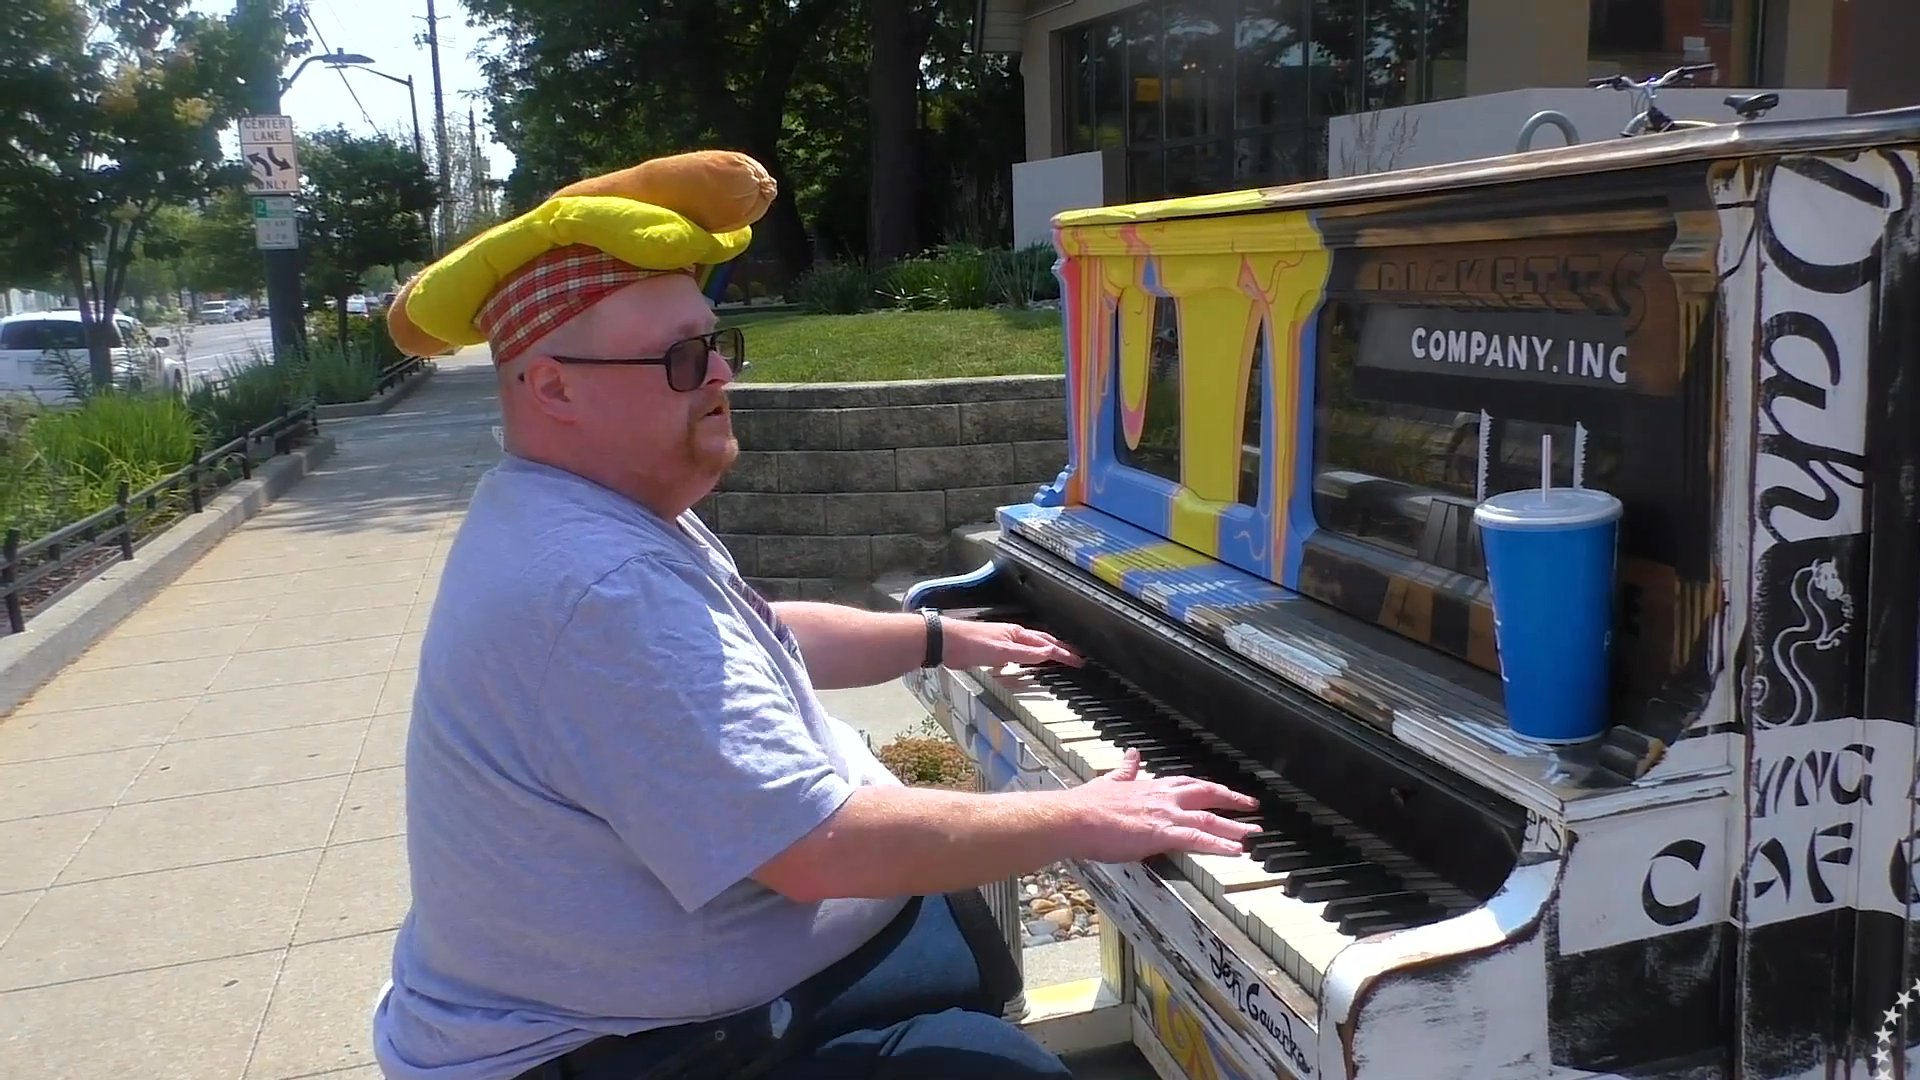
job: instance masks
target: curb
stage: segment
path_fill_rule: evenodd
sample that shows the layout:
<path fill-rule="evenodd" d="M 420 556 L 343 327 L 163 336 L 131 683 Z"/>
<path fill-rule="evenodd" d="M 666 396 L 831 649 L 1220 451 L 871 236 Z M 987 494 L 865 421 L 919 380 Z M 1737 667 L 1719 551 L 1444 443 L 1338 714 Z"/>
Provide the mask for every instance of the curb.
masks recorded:
<path fill-rule="evenodd" d="M 135 551 L 134 560 L 113 563 L 107 570 L 34 618 L 23 633 L 0 637 L 0 718 L 4 718 L 52 678 L 189 569 L 215 545 L 309 474 L 335 450 L 333 438 L 323 435 L 310 444 L 262 463 L 250 479 L 236 482 L 213 499 L 202 512 L 172 526 Z"/>
<path fill-rule="evenodd" d="M 429 378 L 435 369 L 429 362 L 379 398 L 358 402 L 322 405 L 316 406 L 316 419 L 327 420 L 379 415 L 389 411 Z"/>

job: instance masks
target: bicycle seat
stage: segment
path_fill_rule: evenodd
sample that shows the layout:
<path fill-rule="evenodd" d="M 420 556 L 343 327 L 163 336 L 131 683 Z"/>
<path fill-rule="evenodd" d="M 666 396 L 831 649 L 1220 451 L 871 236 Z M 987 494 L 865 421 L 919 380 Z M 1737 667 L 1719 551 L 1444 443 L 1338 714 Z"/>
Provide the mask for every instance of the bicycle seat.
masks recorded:
<path fill-rule="evenodd" d="M 1737 94 L 1726 97 L 1723 103 L 1745 119 L 1755 119 L 1779 105 L 1779 94 L 1771 92 L 1765 92 L 1746 95 Z"/>

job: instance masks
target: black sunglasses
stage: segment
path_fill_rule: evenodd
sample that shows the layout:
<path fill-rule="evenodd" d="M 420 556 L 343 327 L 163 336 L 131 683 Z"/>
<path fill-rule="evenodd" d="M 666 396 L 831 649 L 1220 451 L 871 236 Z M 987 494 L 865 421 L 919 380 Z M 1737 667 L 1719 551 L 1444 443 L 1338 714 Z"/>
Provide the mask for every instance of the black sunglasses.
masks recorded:
<path fill-rule="evenodd" d="M 661 356 L 630 358 L 591 358 L 552 356 L 553 361 L 564 364 L 622 365 L 660 365 L 665 367 L 669 387 L 676 392 L 689 392 L 699 388 L 706 381 L 710 355 L 717 352 L 726 362 L 732 375 L 736 376 L 746 369 L 743 332 L 738 326 L 676 341 Z"/>

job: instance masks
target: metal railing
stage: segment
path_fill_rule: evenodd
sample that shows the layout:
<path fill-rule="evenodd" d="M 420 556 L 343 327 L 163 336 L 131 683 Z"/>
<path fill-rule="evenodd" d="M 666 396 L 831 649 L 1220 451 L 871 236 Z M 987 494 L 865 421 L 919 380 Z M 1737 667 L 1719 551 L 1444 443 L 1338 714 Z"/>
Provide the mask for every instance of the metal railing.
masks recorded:
<path fill-rule="evenodd" d="M 384 365 L 379 372 L 375 394 L 376 397 L 408 378 L 415 372 L 425 367 L 428 362 L 427 358 L 418 356 L 405 356 L 400 359 Z"/>
<path fill-rule="evenodd" d="M 277 417 L 228 442 L 204 452 L 197 449 L 189 463 L 139 491 L 130 491 L 127 482 L 119 483 L 113 505 L 25 543 L 18 528 L 8 528 L 0 551 L 0 606 L 4 606 L 9 633 L 23 633 L 29 617 L 23 595 L 49 577 L 76 570 L 71 579 L 34 603 L 36 610 L 49 606 L 91 580 L 114 561 L 131 561 L 135 551 L 185 514 L 202 512 L 208 499 L 233 481 L 236 466 L 240 479 L 252 478 L 254 449 L 271 440 L 274 456 L 286 454 L 301 435 L 319 433 L 315 406 L 308 402 L 292 408 L 283 406 Z M 100 557 L 112 553 L 117 559 Z"/>

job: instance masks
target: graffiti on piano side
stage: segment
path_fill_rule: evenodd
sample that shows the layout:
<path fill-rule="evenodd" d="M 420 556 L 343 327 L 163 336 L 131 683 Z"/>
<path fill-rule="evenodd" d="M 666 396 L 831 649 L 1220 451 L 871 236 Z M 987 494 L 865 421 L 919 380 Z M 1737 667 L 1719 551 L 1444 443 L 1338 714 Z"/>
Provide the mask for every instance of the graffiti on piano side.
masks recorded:
<path fill-rule="evenodd" d="M 1134 968 L 1140 995 L 1138 1012 L 1148 1023 L 1164 1049 L 1189 1080 L 1250 1080 L 1253 1075 L 1209 1039 L 1203 1025 L 1175 994 L 1164 976 L 1136 951 Z"/>
<path fill-rule="evenodd" d="M 1838 749 L 1816 748 L 1803 755 L 1783 756 L 1756 755 L 1748 812 L 1755 818 L 1767 818 L 1772 810 L 1804 808 L 1822 805 L 1845 807 L 1861 802 L 1873 803 L 1872 765 L 1877 749 L 1871 745 L 1854 741 Z"/>
<path fill-rule="evenodd" d="M 1529 809 L 1522 839 L 1522 852 L 1557 857 L 1562 854 L 1566 846 L 1566 835 L 1564 823 L 1545 818 Z"/>
<path fill-rule="evenodd" d="M 1726 919 L 1726 886 L 1731 877 L 1726 835 L 1735 800 L 1721 793 L 1689 801 L 1581 821 L 1576 842 L 1569 846 L 1560 889 L 1559 950 L 1565 956 L 1642 942 Z"/>
<path fill-rule="evenodd" d="M 1911 809 L 1915 780 L 1915 729 L 1910 723 L 1872 719 L 1835 721 L 1858 733 L 1839 747 L 1829 745 L 1822 726 L 1777 729 L 1755 750 L 1747 788 L 1749 835 L 1732 896 L 1734 921 L 1762 927 L 1841 906 L 1907 917 L 1910 903 L 1920 902 L 1914 864 L 1920 857 Z"/>
<path fill-rule="evenodd" d="M 1667 860 L 1672 860 L 1696 872 L 1700 870 L 1707 854 L 1707 847 L 1701 840 L 1683 837 L 1664 846 L 1651 859 L 1641 882 L 1641 909 L 1651 923 L 1664 928 L 1677 928 L 1692 922 L 1699 914 L 1702 907 L 1702 895 L 1696 890 L 1674 904 L 1661 900 L 1655 884 Z"/>
<path fill-rule="evenodd" d="M 1291 1010 L 1269 993 L 1263 983 L 1253 978 L 1219 939 L 1215 937 L 1196 922 L 1197 936 L 1209 963 L 1211 978 L 1223 988 L 1238 1011 L 1273 1039 L 1303 1076 L 1313 1075 L 1312 1065 L 1296 1037 L 1295 1020 Z M 1299 1033 L 1302 1038 L 1310 1034 L 1303 1029 Z"/>
<path fill-rule="evenodd" d="M 1864 569 L 1870 351 L 1888 226 L 1913 200 L 1913 175 L 1900 156 L 1877 151 L 1854 158 L 1793 158 L 1758 172 L 1751 181 L 1757 244 L 1758 350 L 1753 549 L 1754 583 L 1751 719 L 1757 729 L 1802 725 L 1857 715 L 1861 688 L 1853 673 L 1861 661 L 1854 602 Z"/>

